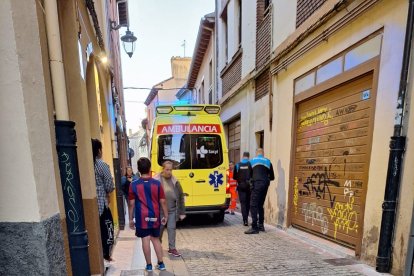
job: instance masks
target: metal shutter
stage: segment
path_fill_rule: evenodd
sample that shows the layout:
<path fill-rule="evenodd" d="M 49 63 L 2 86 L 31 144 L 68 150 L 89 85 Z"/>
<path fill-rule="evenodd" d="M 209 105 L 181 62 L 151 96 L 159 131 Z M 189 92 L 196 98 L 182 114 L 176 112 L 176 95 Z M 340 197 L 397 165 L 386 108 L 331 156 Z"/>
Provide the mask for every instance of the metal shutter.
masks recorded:
<path fill-rule="evenodd" d="M 293 225 L 312 232 L 352 248 L 360 246 L 369 168 L 373 122 L 374 97 L 372 91 L 372 74 L 359 78 L 298 104 L 295 146 L 294 173 L 291 185 L 293 185 L 292 207 L 290 213 Z"/>

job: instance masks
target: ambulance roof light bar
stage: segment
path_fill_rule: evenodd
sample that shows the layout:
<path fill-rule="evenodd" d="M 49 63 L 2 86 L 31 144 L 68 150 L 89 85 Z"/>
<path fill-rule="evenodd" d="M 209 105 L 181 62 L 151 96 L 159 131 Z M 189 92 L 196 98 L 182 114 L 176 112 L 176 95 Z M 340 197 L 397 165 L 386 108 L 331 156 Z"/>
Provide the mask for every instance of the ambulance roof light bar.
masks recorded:
<path fill-rule="evenodd" d="M 156 107 L 156 110 L 157 114 L 168 114 L 172 112 L 173 110 L 172 106 L 160 106 Z"/>
<path fill-rule="evenodd" d="M 170 114 L 175 112 L 173 111 L 182 112 L 187 112 L 190 116 L 192 111 L 193 112 L 198 113 L 203 111 L 207 113 L 208 114 L 219 114 L 221 109 L 220 106 L 216 105 L 161 105 L 156 107 L 156 110 L 157 114 Z"/>
<path fill-rule="evenodd" d="M 203 110 L 203 106 L 188 106 L 182 105 L 184 106 L 174 106 L 174 109 L 177 111 L 201 111 Z"/>
<path fill-rule="evenodd" d="M 212 105 L 214 106 L 205 106 L 204 110 L 209 114 L 219 114 L 220 110 L 220 106 L 216 106 Z"/>

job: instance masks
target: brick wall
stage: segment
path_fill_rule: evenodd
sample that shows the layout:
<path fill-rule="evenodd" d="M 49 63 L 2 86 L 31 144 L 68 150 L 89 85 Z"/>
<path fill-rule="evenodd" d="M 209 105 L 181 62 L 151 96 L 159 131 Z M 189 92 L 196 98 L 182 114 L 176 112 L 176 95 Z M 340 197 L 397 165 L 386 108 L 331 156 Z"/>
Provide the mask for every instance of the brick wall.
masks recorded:
<path fill-rule="evenodd" d="M 298 27 L 308 18 L 327 0 L 297 0 L 297 12 L 296 23 L 296 27 Z"/>
<path fill-rule="evenodd" d="M 267 61 L 269 61 L 270 57 L 271 45 L 271 15 L 270 10 L 265 16 L 261 22 L 257 25 L 256 32 L 256 68 L 258 69 L 265 65 Z M 259 13 L 257 16 L 260 17 Z"/>
<path fill-rule="evenodd" d="M 242 54 L 236 54 L 236 58 L 230 63 L 228 67 L 224 69 L 225 70 L 221 73 L 222 83 L 222 94 L 223 96 L 233 88 L 237 83 L 241 81 L 242 56 Z"/>
<path fill-rule="evenodd" d="M 257 79 L 256 77 L 255 84 L 255 101 L 256 101 L 268 94 L 270 89 L 270 74 L 269 69 L 267 69 L 261 73 Z"/>

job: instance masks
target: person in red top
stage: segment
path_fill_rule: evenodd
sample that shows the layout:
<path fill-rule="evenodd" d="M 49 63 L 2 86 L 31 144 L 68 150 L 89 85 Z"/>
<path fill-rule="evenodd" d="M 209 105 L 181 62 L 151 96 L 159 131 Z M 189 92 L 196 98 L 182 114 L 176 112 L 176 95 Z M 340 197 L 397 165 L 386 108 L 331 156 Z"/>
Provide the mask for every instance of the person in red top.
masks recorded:
<path fill-rule="evenodd" d="M 234 178 L 233 180 L 234 161 L 230 161 L 229 164 L 229 168 L 227 171 L 227 182 L 229 186 L 229 191 L 231 195 L 231 199 L 229 208 L 227 212 L 225 213 L 229 213 L 229 211 L 231 215 L 235 215 L 236 206 L 237 202 L 237 182 Z"/>
<path fill-rule="evenodd" d="M 152 271 L 150 243 L 151 241 L 153 245 L 158 259 L 157 269 L 162 270 L 166 270 L 163 260 L 163 256 L 162 249 L 159 237 L 161 224 L 165 225 L 167 222 L 167 217 L 160 217 L 160 209 L 162 208 L 164 214 L 168 214 L 167 206 L 164 191 L 161 184 L 158 180 L 151 178 L 151 161 L 147 158 L 140 158 L 137 162 L 138 167 L 141 177 L 130 184 L 129 193 L 129 220 L 130 228 L 136 231 L 135 235 L 142 239 L 142 247 L 146 261 L 146 271 Z M 133 220 L 133 209 L 135 206 L 135 224 Z"/>

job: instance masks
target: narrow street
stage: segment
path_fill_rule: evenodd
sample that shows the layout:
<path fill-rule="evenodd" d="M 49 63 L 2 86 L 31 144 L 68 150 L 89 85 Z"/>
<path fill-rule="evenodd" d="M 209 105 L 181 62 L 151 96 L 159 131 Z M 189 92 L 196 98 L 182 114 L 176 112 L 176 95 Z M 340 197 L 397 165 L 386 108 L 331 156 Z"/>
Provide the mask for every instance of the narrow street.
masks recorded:
<path fill-rule="evenodd" d="M 46 0 L 30 1 L 0 0 L 0 126 L 0 237 L 0 275 L 115 276 L 140 275 L 188 276 L 253 275 L 381 275 L 414 276 L 414 110 L 414 0 L 156 0 Z M 163 250 L 164 259 L 159 262 L 147 239 L 153 240 L 158 254 Z M 166 229 L 161 246 L 158 231 L 167 220 Z M 134 220 L 139 239 L 129 225 L 129 219 Z"/>
<path fill-rule="evenodd" d="M 161 272 L 156 270 L 149 274 L 144 271 L 145 262 L 143 258 L 140 241 L 133 237 L 133 231 L 129 230 L 121 231 L 113 256 L 115 260 L 106 275 L 222 275 L 345 275 L 383 275 L 376 272 L 373 268 L 341 255 L 335 254 L 330 250 L 312 245 L 296 236 L 271 226 L 266 226 L 266 232 L 255 235 L 246 235 L 242 233 L 248 228 L 241 224 L 241 215 L 237 212 L 235 216 L 227 215 L 223 224 L 213 224 L 209 216 L 190 216 L 179 227 L 177 234 L 177 246 L 183 258 L 178 258 L 167 255 L 167 250 L 164 243 L 164 254 L 167 271 Z M 152 252 L 153 263 L 157 262 L 154 252 Z"/>

